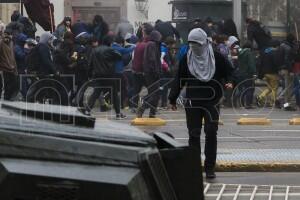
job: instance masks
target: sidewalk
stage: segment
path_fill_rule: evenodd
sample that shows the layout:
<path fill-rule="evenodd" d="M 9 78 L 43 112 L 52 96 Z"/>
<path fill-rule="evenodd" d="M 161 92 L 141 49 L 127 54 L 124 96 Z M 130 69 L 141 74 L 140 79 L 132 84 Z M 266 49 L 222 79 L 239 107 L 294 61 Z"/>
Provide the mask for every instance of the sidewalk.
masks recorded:
<path fill-rule="evenodd" d="M 219 149 L 217 162 L 218 164 L 218 171 L 227 172 L 246 172 L 246 171 L 250 172 L 254 171 L 255 172 L 282 172 L 286 171 L 291 172 L 300 172 L 300 149 L 262 149 L 258 150 L 254 149 Z"/>

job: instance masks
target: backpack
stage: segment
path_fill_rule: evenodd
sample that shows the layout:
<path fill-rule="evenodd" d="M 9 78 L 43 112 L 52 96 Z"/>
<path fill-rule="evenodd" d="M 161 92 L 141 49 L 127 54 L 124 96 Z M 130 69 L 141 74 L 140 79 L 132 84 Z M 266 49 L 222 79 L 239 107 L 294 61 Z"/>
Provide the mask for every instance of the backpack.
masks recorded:
<path fill-rule="evenodd" d="M 271 38 L 272 36 L 272 34 L 269 28 L 270 27 L 265 26 L 267 25 L 261 24 L 260 23 L 260 27 L 263 31 L 265 35 Z"/>
<path fill-rule="evenodd" d="M 38 72 L 39 68 L 39 63 L 40 65 L 39 58 L 39 49 L 38 47 L 40 46 L 37 46 L 32 49 L 31 50 L 27 56 L 25 62 L 26 62 L 27 72 L 29 74 L 36 74 Z"/>
<path fill-rule="evenodd" d="M 27 17 L 24 17 L 19 21 L 22 25 L 23 23 L 24 28 L 23 30 L 24 34 L 32 38 L 34 38 L 35 34 L 37 30 L 36 28 Z"/>

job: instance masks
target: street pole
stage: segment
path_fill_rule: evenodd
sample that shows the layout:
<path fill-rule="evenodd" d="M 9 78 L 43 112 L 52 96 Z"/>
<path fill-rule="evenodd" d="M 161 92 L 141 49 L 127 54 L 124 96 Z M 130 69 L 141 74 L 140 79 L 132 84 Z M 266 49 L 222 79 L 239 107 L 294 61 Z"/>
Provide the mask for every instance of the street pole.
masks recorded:
<path fill-rule="evenodd" d="M 242 35 L 242 0 L 232 0 L 233 2 L 233 19 L 237 27 L 238 34 L 241 39 Z"/>
<path fill-rule="evenodd" d="M 290 33 L 291 31 L 291 7 L 290 0 L 287 0 L 287 33 Z"/>
<path fill-rule="evenodd" d="M 23 0 L 20 0 L 21 11 L 21 15 L 24 16 L 24 4 Z"/>

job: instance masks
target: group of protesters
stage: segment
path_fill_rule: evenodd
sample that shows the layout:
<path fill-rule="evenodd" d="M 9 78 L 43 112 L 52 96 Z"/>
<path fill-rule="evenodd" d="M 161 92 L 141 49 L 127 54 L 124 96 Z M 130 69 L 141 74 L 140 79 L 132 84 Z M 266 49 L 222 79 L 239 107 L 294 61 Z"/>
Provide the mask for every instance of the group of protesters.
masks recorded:
<path fill-rule="evenodd" d="M 39 37 L 35 37 L 36 28 L 28 18 L 15 11 L 11 18 L 11 23 L 6 26 L 1 22 L 1 58 L 0 62 L 2 74 L 1 89 L 4 100 L 15 100 L 19 93 L 20 99 L 32 102 L 37 100 L 37 93 L 42 87 L 54 86 L 59 92 L 60 98 L 57 103 L 84 107 L 87 114 L 91 112 L 96 101 L 100 99 L 100 106 L 102 111 L 109 109 L 107 101 L 111 102 L 119 119 L 126 117 L 120 109 L 128 107 L 141 118 L 146 109 L 150 108 L 149 117 L 155 117 L 158 109 L 168 109 L 168 95 L 182 59 L 189 51 L 189 44 L 184 44 L 179 32 L 171 23 L 158 20 L 154 24 L 148 23 L 143 23 L 135 33 L 133 25 L 123 17 L 113 33 L 101 15 L 96 15 L 91 23 L 79 21 L 73 22 L 71 17 L 65 17 L 53 33 L 45 32 Z M 201 28 L 207 35 L 212 44 L 213 50 L 221 53 L 231 65 L 231 77 L 233 88 L 223 88 L 223 96 L 222 100 L 224 106 L 239 106 L 249 109 L 253 108 L 255 103 L 259 106 L 272 106 L 283 107 L 288 110 L 300 108 L 299 57 L 299 49 L 295 35 L 288 34 L 286 41 L 280 42 L 273 39 L 268 29 L 258 21 L 248 18 L 246 22 L 248 39 L 242 44 L 235 25 L 232 19 L 215 22 L 210 18 L 204 20 L 196 19 L 191 22 L 190 31 L 196 28 Z M 267 84 L 266 89 L 254 99 L 256 78 L 265 80 Z M 93 92 L 85 102 L 84 93 L 88 86 L 94 86 Z M 142 101 L 139 94 L 145 86 L 149 94 Z M 61 84 L 55 84 L 48 82 L 50 76 Z M 292 107 L 291 100 L 294 94 L 297 104 Z M 284 88 L 282 95 L 277 95 L 281 84 Z M 49 95 L 55 95 L 53 91 L 48 91 Z M 107 100 L 107 96 L 112 97 Z M 46 95 L 42 93 L 38 95 Z"/>
<path fill-rule="evenodd" d="M 179 31 L 169 22 L 158 20 L 154 23 L 143 23 L 136 32 L 132 24 L 123 17 L 114 32 L 102 16 L 96 15 L 91 23 L 79 21 L 73 22 L 71 17 L 65 17 L 53 33 L 45 32 L 39 37 L 35 36 L 36 29 L 30 20 L 16 11 L 11 18 L 12 22 L 5 27 L 1 21 L 0 26 L 0 47 L 1 95 L 6 100 L 19 100 L 44 103 L 51 101 L 56 104 L 78 106 L 85 114 L 90 115 L 94 108 L 96 101 L 100 100 L 100 111 L 107 111 L 112 105 L 119 120 L 127 117 L 121 111 L 127 107 L 141 119 L 146 109 L 150 109 L 149 118 L 155 118 L 159 109 L 169 109 L 176 110 L 178 104 L 183 104 L 186 112 L 187 124 L 189 132 L 189 144 L 200 151 L 200 138 L 203 118 L 206 136 L 205 157 L 205 171 L 208 178 L 215 178 L 215 168 L 217 149 L 217 135 L 220 106 L 237 106 L 249 109 L 253 108 L 255 103 L 259 106 L 275 106 L 289 110 L 300 109 L 300 59 L 299 46 L 296 37 L 292 34 L 287 34 L 286 40 L 281 42 L 272 38 L 271 33 L 268 28 L 259 22 L 250 18 L 246 20 L 248 38 L 242 43 L 233 19 L 214 22 L 211 18 L 193 20 L 190 25 L 189 35 L 185 44 Z M 258 83 L 257 79 L 265 79 L 264 91 L 255 97 L 255 89 Z M 144 87 L 147 91 L 147 96 L 140 97 Z M 292 104 L 291 100 L 294 95 L 296 100 L 296 105 Z M 281 95 L 277 95 L 281 85 L 283 89 Z M 91 87 L 93 92 L 88 92 Z"/>

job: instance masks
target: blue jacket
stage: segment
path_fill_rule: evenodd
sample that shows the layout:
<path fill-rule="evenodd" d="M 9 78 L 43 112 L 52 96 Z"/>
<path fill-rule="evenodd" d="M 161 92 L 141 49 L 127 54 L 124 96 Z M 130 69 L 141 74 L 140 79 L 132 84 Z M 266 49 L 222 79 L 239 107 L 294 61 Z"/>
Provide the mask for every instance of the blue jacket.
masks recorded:
<path fill-rule="evenodd" d="M 29 51 L 24 48 L 24 45 L 27 39 L 27 36 L 23 34 L 19 34 L 16 38 L 16 44 L 14 48 L 14 52 L 17 65 L 18 71 L 20 73 L 24 73 L 24 72 L 26 68 L 26 64 L 25 59 L 26 61 L 26 56 L 28 55 Z"/>
<path fill-rule="evenodd" d="M 131 54 L 134 51 L 135 47 L 136 46 L 132 46 L 128 48 L 123 47 L 120 45 L 116 43 L 113 43 L 112 46 L 113 49 L 122 55 L 122 57 L 125 55 Z M 120 60 L 116 62 L 115 67 L 115 73 L 123 73 L 125 66 L 123 60 Z"/>

